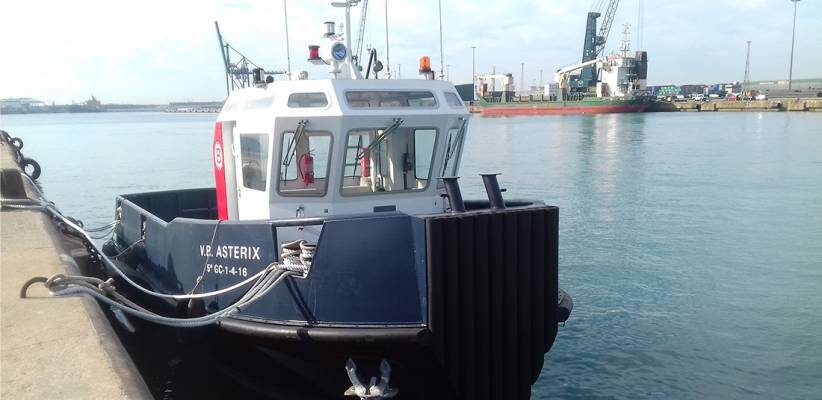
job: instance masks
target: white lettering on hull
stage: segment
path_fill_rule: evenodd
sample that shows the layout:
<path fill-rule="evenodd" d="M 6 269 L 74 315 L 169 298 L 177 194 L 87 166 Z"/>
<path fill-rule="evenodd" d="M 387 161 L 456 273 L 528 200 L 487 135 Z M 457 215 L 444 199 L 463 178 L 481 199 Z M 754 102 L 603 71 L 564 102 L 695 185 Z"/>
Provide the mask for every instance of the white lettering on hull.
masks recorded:
<path fill-rule="evenodd" d="M 260 251 L 260 246 L 220 245 L 213 249 L 211 245 L 204 244 L 199 246 L 200 256 L 203 257 L 228 259 L 243 260 L 261 260 Z"/>

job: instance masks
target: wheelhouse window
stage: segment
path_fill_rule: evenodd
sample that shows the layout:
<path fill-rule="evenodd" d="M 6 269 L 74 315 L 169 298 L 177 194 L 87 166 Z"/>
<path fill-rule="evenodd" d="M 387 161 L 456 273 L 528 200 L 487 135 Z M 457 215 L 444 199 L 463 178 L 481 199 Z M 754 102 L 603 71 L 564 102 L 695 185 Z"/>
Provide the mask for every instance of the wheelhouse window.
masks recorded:
<path fill-rule="evenodd" d="M 418 129 L 414 131 L 414 156 L 415 178 L 418 180 L 426 180 L 430 177 L 431 164 L 432 160 L 431 156 L 434 151 L 436 136 L 436 129 Z"/>
<path fill-rule="evenodd" d="M 437 103 L 436 99 L 432 93 L 427 91 L 348 91 L 345 95 L 349 107 L 354 108 L 437 108 Z"/>
<path fill-rule="evenodd" d="M 241 162 L 243 186 L 247 188 L 262 191 L 266 191 L 268 160 L 268 134 L 240 134 Z"/>
<path fill-rule="evenodd" d="M 328 99 L 325 93 L 319 92 L 312 92 L 310 93 L 294 93 L 289 96 L 287 104 L 289 108 L 317 108 L 326 107 L 328 104 Z"/>
<path fill-rule="evenodd" d="M 450 92 L 445 92 L 444 94 L 447 102 L 450 106 L 455 108 L 459 108 L 463 106 L 463 104 L 459 97 L 456 93 Z"/>
<path fill-rule="evenodd" d="M 322 196 L 326 194 L 332 140 L 330 132 L 309 132 L 298 128 L 295 132 L 283 132 L 282 141 L 278 190 L 281 195 L 288 196 Z"/>
<path fill-rule="evenodd" d="M 467 120 L 462 120 L 460 126 L 449 129 L 448 133 L 445 140 L 444 152 L 441 172 L 441 176 L 457 176 L 462 149 L 464 142 L 464 138 L 467 122 Z"/>
<path fill-rule="evenodd" d="M 438 132 L 434 128 L 399 127 L 399 122 L 395 122 L 392 126 L 378 129 L 369 128 L 352 130 L 347 137 L 342 191 L 342 195 L 351 195 L 390 192 L 423 190 L 427 188 L 431 177 L 433 158 Z"/>

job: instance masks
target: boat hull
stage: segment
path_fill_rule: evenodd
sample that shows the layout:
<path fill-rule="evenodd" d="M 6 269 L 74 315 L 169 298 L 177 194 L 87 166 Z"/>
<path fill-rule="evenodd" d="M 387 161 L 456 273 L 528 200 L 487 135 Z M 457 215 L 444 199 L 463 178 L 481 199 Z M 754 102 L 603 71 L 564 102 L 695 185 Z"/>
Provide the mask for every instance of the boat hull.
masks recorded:
<path fill-rule="evenodd" d="M 483 116 L 507 116 L 530 115 L 566 115 L 589 114 L 620 113 L 629 113 L 644 112 L 648 110 L 650 104 L 643 101 L 582 101 L 578 102 L 535 102 L 515 103 L 480 105 L 479 110 Z"/>
<path fill-rule="evenodd" d="M 558 309 L 558 208 L 531 202 L 507 202 L 509 208 L 492 210 L 487 202 L 466 202 L 467 212 L 417 216 L 388 212 L 305 220 L 219 221 L 208 219 L 216 213 L 215 193 L 213 189 L 123 196 L 117 200 L 120 220 L 111 254 L 131 249 L 119 261 L 154 290 L 173 293 L 219 290 L 237 283 L 278 258 L 278 248 L 285 230 L 304 226 L 321 228 L 310 272 L 306 278 L 289 277 L 256 302 L 219 323 L 220 330 L 244 347 L 252 343 L 273 360 L 283 360 L 306 380 L 316 379 L 329 384 L 335 394 L 344 391 L 348 382 L 344 367 L 347 358 L 372 367 L 384 359 L 395 369 L 391 382 L 410 398 L 474 399 L 479 398 L 530 398 L 530 388 L 542 371 L 544 356 L 554 342 L 560 317 Z M 240 294 L 222 294 L 200 302 L 184 302 L 167 304 L 179 317 L 194 317 L 227 308 Z M 232 267 L 249 269 L 240 277 L 223 271 Z"/>

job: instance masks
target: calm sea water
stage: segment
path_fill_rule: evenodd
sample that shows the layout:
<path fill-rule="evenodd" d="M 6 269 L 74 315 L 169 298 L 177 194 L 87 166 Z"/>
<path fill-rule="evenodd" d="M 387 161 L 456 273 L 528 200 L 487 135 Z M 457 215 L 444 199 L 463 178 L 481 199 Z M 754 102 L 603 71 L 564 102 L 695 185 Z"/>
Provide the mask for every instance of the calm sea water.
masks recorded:
<path fill-rule="evenodd" d="M 763 399 L 820 399 L 822 391 L 822 113 L 659 113 L 655 114 L 472 119 L 461 170 L 466 197 L 484 197 L 478 172 L 499 172 L 508 196 L 543 199 L 560 207 L 560 285 L 573 295 L 575 308 L 568 324 L 561 328 L 532 396 L 539 399 L 644 398 L 680 399 L 758 398 Z M 48 196 L 67 214 L 83 219 L 87 225 L 101 225 L 112 220 L 114 197 L 120 193 L 213 185 L 210 156 L 214 114 L 103 113 L 83 114 L 2 116 L 0 127 L 25 140 L 24 154 L 38 160 L 44 169 L 40 180 Z"/>

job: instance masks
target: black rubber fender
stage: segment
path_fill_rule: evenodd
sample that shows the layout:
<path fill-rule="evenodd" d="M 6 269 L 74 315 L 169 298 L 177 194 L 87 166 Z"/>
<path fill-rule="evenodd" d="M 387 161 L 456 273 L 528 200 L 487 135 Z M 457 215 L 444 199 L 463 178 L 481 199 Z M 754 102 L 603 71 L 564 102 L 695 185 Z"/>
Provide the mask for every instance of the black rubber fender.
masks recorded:
<path fill-rule="evenodd" d="M 12 138 L 10 143 L 16 148 L 18 152 L 21 151 L 24 145 L 23 141 L 19 138 L 17 137 L 13 137 L 15 138 Z"/>
<path fill-rule="evenodd" d="M 103 254 L 104 254 L 109 257 L 113 257 L 117 255 L 119 253 L 113 240 L 108 240 L 103 244 L 102 249 Z"/>
<path fill-rule="evenodd" d="M 22 157 L 20 161 L 20 166 L 23 171 L 27 175 L 33 180 L 37 180 L 40 176 L 42 171 L 40 165 L 35 160 L 30 158 Z M 33 169 L 30 174 L 25 168 L 30 165 Z"/>
<path fill-rule="evenodd" d="M 566 322 L 569 318 L 573 308 L 573 301 L 571 297 L 568 293 L 561 289 L 559 289 L 558 304 L 558 315 L 557 322 L 562 323 Z"/>

